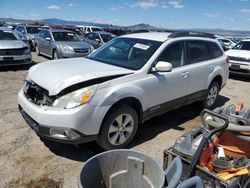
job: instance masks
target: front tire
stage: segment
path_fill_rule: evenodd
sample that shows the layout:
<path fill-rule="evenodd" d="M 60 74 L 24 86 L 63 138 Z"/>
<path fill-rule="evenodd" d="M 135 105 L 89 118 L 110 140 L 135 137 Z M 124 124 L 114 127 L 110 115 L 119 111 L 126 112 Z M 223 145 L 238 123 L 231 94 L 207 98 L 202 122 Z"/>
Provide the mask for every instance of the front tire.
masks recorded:
<path fill-rule="evenodd" d="M 40 51 L 38 45 L 36 43 L 35 47 L 35 51 L 37 56 L 41 55 L 40 54 Z"/>
<path fill-rule="evenodd" d="M 103 149 L 107 150 L 116 149 L 120 149 L 126 147 L 133 139 L 137 131 L 138 127 L 138 116 L 135 110 L 132 108 L 126 105 L 120 105 L 115 108 L 114 108 L 109 112 L 108 113 L 103 122 L 101 127 L 99 136 L 97 142 Z"/>
<path fill-rule="evenodd" d="M 213 109 L 215 107 L 216 101 L 217 100 L 220 88 L 219 83 L 217 81 L 213 81 L 210 85 L 208 89 L 204 100 L 203 103 L 204 108 L 211 109 Z"/>
<path fill-rule="evenodd" d="M 59 59 L 58 53 L 57 50 L 53 50 L 53 58 L 54 60 Z"/>

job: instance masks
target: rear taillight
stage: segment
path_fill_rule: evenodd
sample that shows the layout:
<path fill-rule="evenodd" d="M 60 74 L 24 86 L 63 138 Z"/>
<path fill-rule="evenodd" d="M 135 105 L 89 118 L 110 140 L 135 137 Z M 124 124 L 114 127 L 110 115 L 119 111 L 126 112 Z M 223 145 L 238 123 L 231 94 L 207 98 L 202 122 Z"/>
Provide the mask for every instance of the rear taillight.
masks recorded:
<path fill-rule="evenodd" d="M 230 60 L 228 56 L 226 59 L 227 64 L 228 62 L 229 64 L 229 60 Z"/>

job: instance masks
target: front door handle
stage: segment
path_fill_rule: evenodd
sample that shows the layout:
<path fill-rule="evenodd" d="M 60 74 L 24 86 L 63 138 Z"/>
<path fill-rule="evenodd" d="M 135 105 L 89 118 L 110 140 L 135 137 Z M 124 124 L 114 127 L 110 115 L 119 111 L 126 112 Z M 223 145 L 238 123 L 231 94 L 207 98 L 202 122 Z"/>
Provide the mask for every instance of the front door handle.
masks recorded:
<path fill-rule="evenodd" d="M 181 72 L 181 76 L 184 78 L 187 78 L 189 76 L 189 72 L 184 72 L 182 74 Z"/>

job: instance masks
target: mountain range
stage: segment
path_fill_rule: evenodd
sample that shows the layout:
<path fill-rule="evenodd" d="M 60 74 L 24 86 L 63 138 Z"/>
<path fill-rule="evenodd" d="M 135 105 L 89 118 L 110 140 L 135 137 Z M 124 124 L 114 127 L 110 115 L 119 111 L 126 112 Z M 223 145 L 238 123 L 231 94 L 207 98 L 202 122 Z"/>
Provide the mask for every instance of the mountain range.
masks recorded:
<path fill-rule="evenodd" d="M 50 24 L 69 25 L 90 25 L 102 27 L 110 27 L 111 25 L 109 24 L 104 24 L 92 22 L 82 21 L 72 21 L 54 18 L 51 18 L 39 20 L 27 20 L 8 18 L 0 18 L 0 22 L 4 22 L 21 23 L 32 23 L 37 22 L 46 24 Z M 194 31 L 201 32 L 206 32 L 221 35 L 231 35 L 246 36 L 250 36 L 250 31 L 230 30 L 220 29 L 200 28 L 195 28 L 191 29 L 181 29 L 184 30 Z M 156 31 L 163 30 L 168 30 L 168 28 L 161 28 L 149 25 L 149 24 L 140 23 L 135 25 L 129 26 L 125 26 L 113 25 L 112 24 L 112 28 L 116 28 L 132 30 L 158 30 Z"/>

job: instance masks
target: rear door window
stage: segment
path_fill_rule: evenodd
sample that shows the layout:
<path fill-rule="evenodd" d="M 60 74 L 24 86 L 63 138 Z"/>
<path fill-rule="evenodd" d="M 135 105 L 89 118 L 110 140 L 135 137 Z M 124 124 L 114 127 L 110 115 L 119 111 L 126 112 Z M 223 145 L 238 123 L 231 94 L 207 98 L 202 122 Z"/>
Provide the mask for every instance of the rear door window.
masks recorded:
<path fill-rule="evenodd" d="M 212 53 L 213 57 L 214 58 L 215 58 L 219 57 L 223 55 L 223 51 L 221 49 L 218 45 L 217 43 L 211 42 L 207 42 L 208 45 Z"/>
<path fill-rule="evenodd" d="M 199 62 L 208 60 L 212 58 L 212 57 L 211 53 L 206 44 L 204 41 L 186 41 L 187 52 L 188 60 L 188 61 L 190 64 Z"/>

